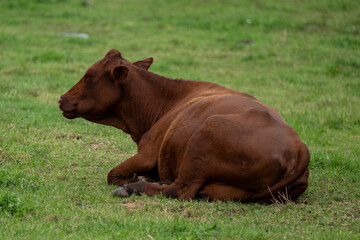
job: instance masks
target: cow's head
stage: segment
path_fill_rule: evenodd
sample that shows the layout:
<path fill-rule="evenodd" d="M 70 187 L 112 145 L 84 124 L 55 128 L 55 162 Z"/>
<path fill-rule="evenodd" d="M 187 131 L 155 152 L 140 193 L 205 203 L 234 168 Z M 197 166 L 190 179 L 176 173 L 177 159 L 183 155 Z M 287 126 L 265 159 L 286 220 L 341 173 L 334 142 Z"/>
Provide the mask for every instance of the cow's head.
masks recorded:
<path fill-rule="evenodd" d="M 120 52 L 114 49 L 112 49 L 106 54 L 104 58 L 93 64 L 86 72 L 79 82 L 73 86 L 70 90 L 60 97 L 59 102 L 59 107 L 63 112 L 63 116 L 70 119 L 81 117 L 94 122 L 101 122 L 101 120 L 114 117 L 114 111 L 121 98 L 121 82 L 126 80 L 130 72 L 136 70 L 136 68 L 148 69 L 151 65 L 154 59 L 150 58 L 131 63 L 122 57 Z"/>

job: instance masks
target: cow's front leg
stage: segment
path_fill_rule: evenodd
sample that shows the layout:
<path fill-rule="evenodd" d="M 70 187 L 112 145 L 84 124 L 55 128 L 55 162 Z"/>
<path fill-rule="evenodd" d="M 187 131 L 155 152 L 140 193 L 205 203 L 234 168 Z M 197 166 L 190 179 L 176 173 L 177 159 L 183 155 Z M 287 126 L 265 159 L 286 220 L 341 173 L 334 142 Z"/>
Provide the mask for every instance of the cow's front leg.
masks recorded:
<path fill-rule="evenodd" d="M 138 153 L 117 166 L 110 170 L 107 177 L 108 184 L 111 184 L 121 186 L 127 183 L 137 182 L 138 180 L 136 176 L 143 175 L 151 172 L 155 170 L 157 166 L 157 159 L 148 158 L 144 158 L 142 154 Z"/>

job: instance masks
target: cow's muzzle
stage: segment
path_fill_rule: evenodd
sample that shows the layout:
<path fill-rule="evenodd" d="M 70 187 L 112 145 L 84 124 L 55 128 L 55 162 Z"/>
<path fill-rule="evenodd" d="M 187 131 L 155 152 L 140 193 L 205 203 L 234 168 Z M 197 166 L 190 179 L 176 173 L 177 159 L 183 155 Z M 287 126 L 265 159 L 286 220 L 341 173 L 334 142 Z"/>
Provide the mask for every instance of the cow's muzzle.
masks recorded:
<path fill-rule="evenodd" d="M 62 95 L 58 101 L 59 107 L 63 112 L 63 116 L 67 118 L 72 119 L 76 117 L 76 111 L 77 103 L 68 98 L 67 96 L 63 95 Z"/>

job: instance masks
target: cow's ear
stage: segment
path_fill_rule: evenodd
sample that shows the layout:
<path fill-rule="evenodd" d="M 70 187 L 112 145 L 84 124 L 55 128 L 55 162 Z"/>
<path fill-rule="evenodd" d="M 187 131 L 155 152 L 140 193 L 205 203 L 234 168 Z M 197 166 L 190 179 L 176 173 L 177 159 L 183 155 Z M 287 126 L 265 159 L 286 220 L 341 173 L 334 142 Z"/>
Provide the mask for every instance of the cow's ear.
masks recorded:
<path fill-rule="evenodd" d="M 114 67 L 114 68 L 112 72 L 113 78 L 116 82 L 121 82 L 126 79 L 127 75 L 128 75 L 129 69 L 125 66 L 118 66 Z"/>
<path fill-rule="evenodd" d="M 151 57 L 149 58 L 147 58 L 143 60 L 137 61 L 133 63 L 134 65 L 143 69 L 148 70 L 152 64 L 153 62 L 153 58 Z"/>

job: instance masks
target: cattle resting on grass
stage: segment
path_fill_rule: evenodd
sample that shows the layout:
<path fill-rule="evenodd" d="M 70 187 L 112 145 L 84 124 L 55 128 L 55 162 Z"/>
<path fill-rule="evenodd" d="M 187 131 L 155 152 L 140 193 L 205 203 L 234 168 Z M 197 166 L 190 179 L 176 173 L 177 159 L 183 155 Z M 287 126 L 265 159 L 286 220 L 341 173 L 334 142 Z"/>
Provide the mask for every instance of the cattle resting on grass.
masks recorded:
<path fill-rule="evenodd" d="M 201 198 L 211 201 L 222 200 L 231 200 L 245 202 L 270 202 L 278 200 L 295 200 L 307 189 L 309 172 L 308 166 L 310 157 L 307 147 L 299 138 L 295 130 L 289 126 L 277 111 L 247 94 L 238 92 L 210 82 L 197 81 L 167 78 L 148 71 L 154 59 L 150 58 L 132 63 L 123 58 L 119 51 L 112 49 L 100 60 L 92 65 L 81 79 L 70 90 L 60 97 L 59 106 L 64 117 L 71 119 L 80 117 L 93 122 L 113 126 L 129 134 L 138 147 L 138 153 L 118 165 L 109 171 L 107 178 L 108 183 L 121 187 L 112 193 L 117 196 L 123 197 L 133 194 L 162 195 L 183 200 Z"/>

